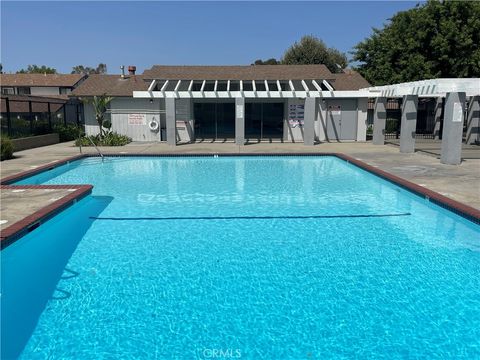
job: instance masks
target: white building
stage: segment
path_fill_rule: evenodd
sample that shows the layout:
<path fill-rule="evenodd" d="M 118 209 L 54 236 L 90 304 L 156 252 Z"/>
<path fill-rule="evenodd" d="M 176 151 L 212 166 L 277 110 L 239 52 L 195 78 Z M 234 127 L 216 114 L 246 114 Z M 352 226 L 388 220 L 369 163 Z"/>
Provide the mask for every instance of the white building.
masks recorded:
<path fill-rule="evenodd" d="M 71 96 L 86 97 L 105 94 L 114 97 L 110 110 L 113 131 L 130 136 L 134 141 L 166 141 L 170 144 L 206 139 L 211 140 L 230 140 L 240 144 L 265 140 L 312 143 L 328 140 L 364 141 L 366 134 L 368 91 L 363 94 L 358 90 L 369 86 L 368 82 L 356 72 L 349 70 L 339 74 L 332 74 L 325 65 L 254 65 L 250 66 L 154 66 L 140 75 L 135 75 L 134 70 L 124 77 L 117 75 L 91 75 L 77 88 L 72 92 Z M 97 134 L 98 130 L 92 107 L 87 105 L 84 110 L 87 134 Z"/>

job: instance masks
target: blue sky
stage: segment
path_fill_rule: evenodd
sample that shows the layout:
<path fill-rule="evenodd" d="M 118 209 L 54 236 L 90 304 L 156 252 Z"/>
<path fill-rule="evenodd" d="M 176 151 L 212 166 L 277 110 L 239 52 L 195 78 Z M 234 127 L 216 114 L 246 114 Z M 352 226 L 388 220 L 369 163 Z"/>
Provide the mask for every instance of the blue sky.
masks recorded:
<path fill-rule="evenodd" d="M 118 73 L 120 65 L 136 65 L 140 73 L 154 64 L 217 65 L 249 64 L 259 58 L 281 57 L 286 48 L 306 34 L 312 34 L 324 40 L 328 46 L 347 52 L 357 43 L 370 35 L 373 27 L 380 27 L 396 12 L 414 7 L 417 2 L 402 1 L 306 2 L 174 2 L 68 2 L 23 2 L 1 1 L 1 60 L 5 72 L 15 71 L 30 64 L 47 65 L 68 73 L 74 65 L 96 66 L 100 61 L 107 64 L 109 73 Z"/>

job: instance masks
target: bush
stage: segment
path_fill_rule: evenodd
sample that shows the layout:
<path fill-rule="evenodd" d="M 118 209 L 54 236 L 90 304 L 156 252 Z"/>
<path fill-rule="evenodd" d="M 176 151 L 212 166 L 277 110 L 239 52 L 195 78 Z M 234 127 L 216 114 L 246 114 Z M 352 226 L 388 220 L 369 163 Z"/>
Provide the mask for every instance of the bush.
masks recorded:
<path fill-rule="evenodd" d="M 6 136 L 2 135 L 1 138 L 1 161 L 13 158 L 14 147 L 12 142 L 11 139 Z"/>
<path fill-rule="evenodd" d="M 80 131 L 83 136 L 83 130 L 78 127 L 74 124 L 68 124 L 66 125 L 55 125 L 53 130 L 54 132 L 59 134 L 59 138 L 60 142 L 63 142 L 70 141 L 78 139 Z"/>
<path fill-rule="evenodd" d="M 102 137 L 100 135 L 90 136 L 90 138 L 96 146 L 123 146 L 131 142 L 133 140 L 126 135 L 122 135 L 114 132 L 110 132 Z M 75 145 L 77 146 L 81 145 L 82 146 L 92 146 L 92 144 L 88 138 L 83 136 L 79 139 L 77 139 Z"/>

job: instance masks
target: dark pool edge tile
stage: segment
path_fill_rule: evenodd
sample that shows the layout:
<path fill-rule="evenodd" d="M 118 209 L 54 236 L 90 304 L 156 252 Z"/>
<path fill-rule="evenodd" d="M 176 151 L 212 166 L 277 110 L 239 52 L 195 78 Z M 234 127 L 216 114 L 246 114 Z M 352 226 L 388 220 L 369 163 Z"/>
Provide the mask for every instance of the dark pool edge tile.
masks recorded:
<path fill-rule="evenodd" d="M 16 174 L 10 175 L 0 179 L 0 185 L 9 185 L 15 182 L 42 172 L 53 169 L 60 166 L 64 165 L 70 162 L 78 160 L 86 157 L 86 154 L 78 154 L 78 155 L 67 157 L 54 162 L 49 163 L 38 167 L 34 169 L 23 171 Z"/>
<path fill-rule="evenodd" d="M 75 190 L 52 203 L 45 206 L 33 213 L 7 227 L 0 232 L 0 246 L 2 250 L 16 241 L 29 232 L 33 230 L 79 200 L 92 193 L 93 185 L 77 185 L 73 184 L 71 185 L 1 185 L 0 190 L 33 189 L 75 189 Z"/>
<path fill-rule="evenodd" d="M 419 196 L 471 221 L 477 224 L 480 224 L 480 210 L 474 208 L 460 202 L 447 197 L 436 192 L 395 175 L 370 165 L 345 154 L 338 153 L 333 156 L 335 156 L 386 180 L 391 182 Z"/>
<path fill-rule="evenodd" d="M 270 153 L 252 152 L 250 153 L 114 153 L 104 154 L 105 157 L 237 157 L 241 156 L 260 157 L 270 157 L 281 156 L 285 157 L 304 156 L 314 156 L 318 157 L 327 156 L 333 156 L 341 159 L 375 175 L 399 186 L 415 194 L 463 217 L 477 224 L 480 224 L 480 211 L 472 207 L 447 197 L 429 189 L 375 167 L 344 153 L 326 152 L 306 152 Z M 50 163 L 37 168 L 9 176 L 0 180 L 0 184 L 10 184 L 17 181 L 60 166 L 70 162 L 90 157 L 99 157 L 99 154 L 80 154 L 62 159 L 54 163 Z"/>

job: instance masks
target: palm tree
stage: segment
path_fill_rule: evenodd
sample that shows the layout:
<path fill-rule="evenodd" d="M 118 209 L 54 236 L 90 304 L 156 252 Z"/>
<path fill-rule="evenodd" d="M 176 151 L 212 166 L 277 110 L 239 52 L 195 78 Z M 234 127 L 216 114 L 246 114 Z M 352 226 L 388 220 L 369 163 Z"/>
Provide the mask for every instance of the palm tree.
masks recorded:
<path fill-rule="evenodd" d="M 106 113 L 110 103 L 114 98 L 110 97 L 104 94 L 100 96 L 95 96 L 90 100 L 86 100 L 87 103 L 91 103 L 94 109 L 95 113 L 95 117 L 99 127 L 100 133 L 100 137 L 103 137 L 104 132 L 103 128 L 111 128 L 111 123 L 107 120 L 105 118 Z"/>

